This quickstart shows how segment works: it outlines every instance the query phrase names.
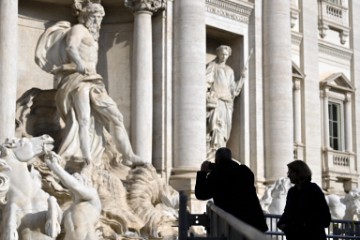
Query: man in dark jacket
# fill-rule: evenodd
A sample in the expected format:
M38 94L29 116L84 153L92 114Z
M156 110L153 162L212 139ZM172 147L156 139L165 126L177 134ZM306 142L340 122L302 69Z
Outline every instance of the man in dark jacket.
M215 164L208 161L203 162L201 166L201 171L197 172L197 177L195 189L195 195L198 200L207 200L213 198L215 205L230 213L241 220L263 232L268 230L263 212L261 208L254 184L254 175L250 169L245 165L241 165L232 160L231 151L227 148L220 148L216 151L215 158Z

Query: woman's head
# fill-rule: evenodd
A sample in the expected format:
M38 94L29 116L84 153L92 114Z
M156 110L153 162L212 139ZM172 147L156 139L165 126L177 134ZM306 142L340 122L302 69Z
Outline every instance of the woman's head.
M292 162L288 164L287 163L288 169L288 176L293 184L299 185L300 184L307 181L311 181L312 175L312 173L310 169L307 164L303 161L299 160L296 160Z
M217 57L218 61L221 62L226 62L229 57L231 56L232 52L231 47L225 45L221 45L216 49Z

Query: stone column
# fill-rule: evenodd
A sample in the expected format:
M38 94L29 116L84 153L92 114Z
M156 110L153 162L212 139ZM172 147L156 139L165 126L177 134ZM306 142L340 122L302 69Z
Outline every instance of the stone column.
M134 151L137 154L146 162L151 163L152 159L152 147L153 125L153 71L152 36L152 14L162 8L163 4L161 0L126 0L125 4L134 14L134 25L132 74L131 111L131 140Z
M303 143L305 146L304 159L311 168L313 175L312 180L321 186L322 182L322 163L321 165L322 153L320 150L322 146L322 134L321 130L323 126L319 120L321 117L321 100L318 93L319 89L319 62L318 21L318 1L299 1L299 13L300 15L299 32L307 32L303 36L300 53L301 54L300 67L305 77L303 83L303 90L302 95L303 99L302 103L303 113Z
M328 99L329 89L325 87L322 93L323 101L323 129L324 131L323 148L327 149L330 147L329 142L329 118L328 103Z
M292 74L291 69L292 65L291 56L290 4L290 1L265 0L264 3L263 21L264 31L263 40L264 38L264 95L265 149L265 157L266 161L265 166L267 181L272 182L285 175L287 171L286 164L293 160L293 107L292 84Z
M174 45L173 86L173 112L174 134L173 151L174 149L173 175L169 181L177 190L185 190L188 194L193 192L195 181L196 171L200 169L200 165L206 158L206 95L205 75L206 57L205 4L204 0L179 0L174 2L174 36L173 41ZM197 207L191 206L192 210Z
M174 168L178 170L193 171L199 168L200 164L206 157L206 94L205 76L206 56L205 14L205 1L183 0L178 1L174 1L174 76L174 110L173 114L174 118Z
M353 143L352 138L353 140L352 121L352 106L351 94L349 93L348 92L345 96L345 107L344 105L345 111L345 137L346 135L345 144L345 150L350 153L353 152Z
M18 48L18 0L0 0L0 34L1 38L0 43L0 95L2 99L0 102L0 122L1 126L0 137L0 144L8 137L13 137L15 134L15 119L16 105L17 83L17 70Z
M301 80L299 79L295 79L294 82L293 94L294 98L294 141L296 144L300 144L302 143L301 124Z

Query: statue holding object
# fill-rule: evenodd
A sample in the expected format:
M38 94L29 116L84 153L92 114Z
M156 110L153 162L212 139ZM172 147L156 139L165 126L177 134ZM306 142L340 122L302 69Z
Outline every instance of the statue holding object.
M232 68L226 64L227 59L231 56L232 50L229 46L221 45L216 49L217 57L206 66L206 82L207 90L206 98L207 118L207 147L208 155L213 154L219 147L225 147L230 135L232 124L232 117L234 100L240 93L242 89L249 59L251 58L252 50L251 50L246 64L241 72L241 77L237 82L235 79L234 72Z

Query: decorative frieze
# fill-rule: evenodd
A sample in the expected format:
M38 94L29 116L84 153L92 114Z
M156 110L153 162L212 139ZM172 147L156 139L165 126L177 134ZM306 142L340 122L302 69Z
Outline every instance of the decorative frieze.
M165 4L166 5L164 0L125 0L124 3L127 8L134 12L141 11L149 11L153 13L157 12L157 11L165 8Z
M249 17L253 9L253 5L247 2L242 1L226 0L206 0L206 11L229 19L248 24L249 22Z
M299 47L302 41L303 37L302 33L296 32L293 31L291 35L291 40L292 44Z

